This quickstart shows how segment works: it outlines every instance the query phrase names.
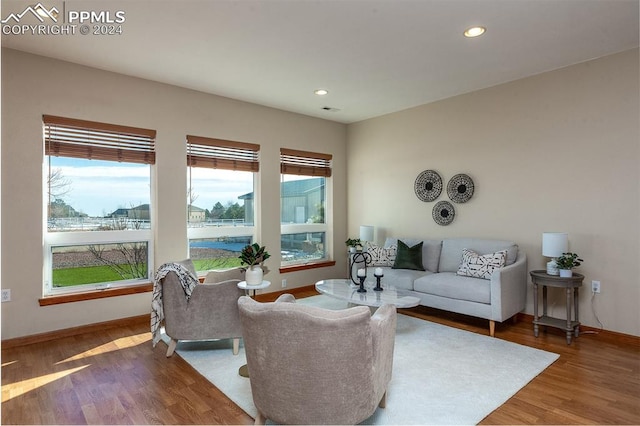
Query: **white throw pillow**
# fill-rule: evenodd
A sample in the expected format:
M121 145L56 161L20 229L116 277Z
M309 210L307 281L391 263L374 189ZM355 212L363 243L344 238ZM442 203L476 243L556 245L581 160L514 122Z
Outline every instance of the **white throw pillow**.
M506 261L507 251L504 250L489 254L483 255L478 254L472 250L467 249L463 249L462 258L457 274L457 275L473 277L477 278L490 279L493 271L504 266Z
M396 258L397 252L397 246L393 245L389 247L382 247L377 245L373 243L367 243L367 251L371 256L372 259L371 266L393 266Z

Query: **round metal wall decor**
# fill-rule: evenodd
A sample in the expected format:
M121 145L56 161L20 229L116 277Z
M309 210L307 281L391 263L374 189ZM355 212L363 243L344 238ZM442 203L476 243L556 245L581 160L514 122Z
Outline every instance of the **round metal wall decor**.
M439 197L442 191L443 187L442 179L438 173L432 170L425 170L419 174L415 181L414 188L416 195L421 201L428 202L433 201Z
M432 216L435 222L440 225L444 226L448 225L453 222L455 215L455 211L454 207L450 202L446 201L439 201L434 207L432 211Z
M447 193L449 197L453 202L458 203L464 203L468 201L473 196L474 190L474 184L472 179L468 175L464 174L457 174L450 179L447 186Z

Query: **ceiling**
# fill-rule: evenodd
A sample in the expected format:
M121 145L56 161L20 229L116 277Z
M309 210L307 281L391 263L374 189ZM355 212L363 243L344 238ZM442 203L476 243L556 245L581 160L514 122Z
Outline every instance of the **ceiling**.
M344 123L350 123L413 107L622 51L639 47L639 0L251 0L176 0L82 1L40 0L43 6L64 11L58 19L69 24L69 11L108 11L112 20L123 10L125 19L119 35L80 35L78 26L74 35L2 35L2 46L120 73ZM2 0L1 19L6 19L10 13L20 13L38 0L24 1ZM483 36L473 39L464 38L462 32L471 25L482 25L488 29ZM20 23L38 23L33 16L24 15ZM330 94L320 97L312 92L324 87Z

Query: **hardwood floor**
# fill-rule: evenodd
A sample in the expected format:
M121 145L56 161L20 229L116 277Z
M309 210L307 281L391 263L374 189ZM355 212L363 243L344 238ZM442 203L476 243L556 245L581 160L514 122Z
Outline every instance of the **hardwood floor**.
M252 424L253 420L178 356L165 358L166 346L163 342L152 348L148 322L144 321L49 341L2 349L2 424ZM534 338L530 322L497 324L495 337L560 354L560 358L508 401L484 419L481 424L640 424L640 340L608 333L582 335L568 346L562 332L551 330ZM487 321L419 307L401 311L412 316L488 335ZM297 292L298 298L316 294L314 290ZM266 301L276 295L272 294L261 298Z

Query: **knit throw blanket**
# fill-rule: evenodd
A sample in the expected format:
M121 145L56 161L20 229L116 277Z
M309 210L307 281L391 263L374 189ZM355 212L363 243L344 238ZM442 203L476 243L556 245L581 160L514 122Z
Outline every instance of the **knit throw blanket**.
M169 272L175 272L185 293L186 300L189 301L192 292L199 281L189 270L182 265L177 263L164 263L157 271L154 278L154 282L151 309L151 316L150 320L153 348L160 341L161 335L160 331L164 318L161 281Z

